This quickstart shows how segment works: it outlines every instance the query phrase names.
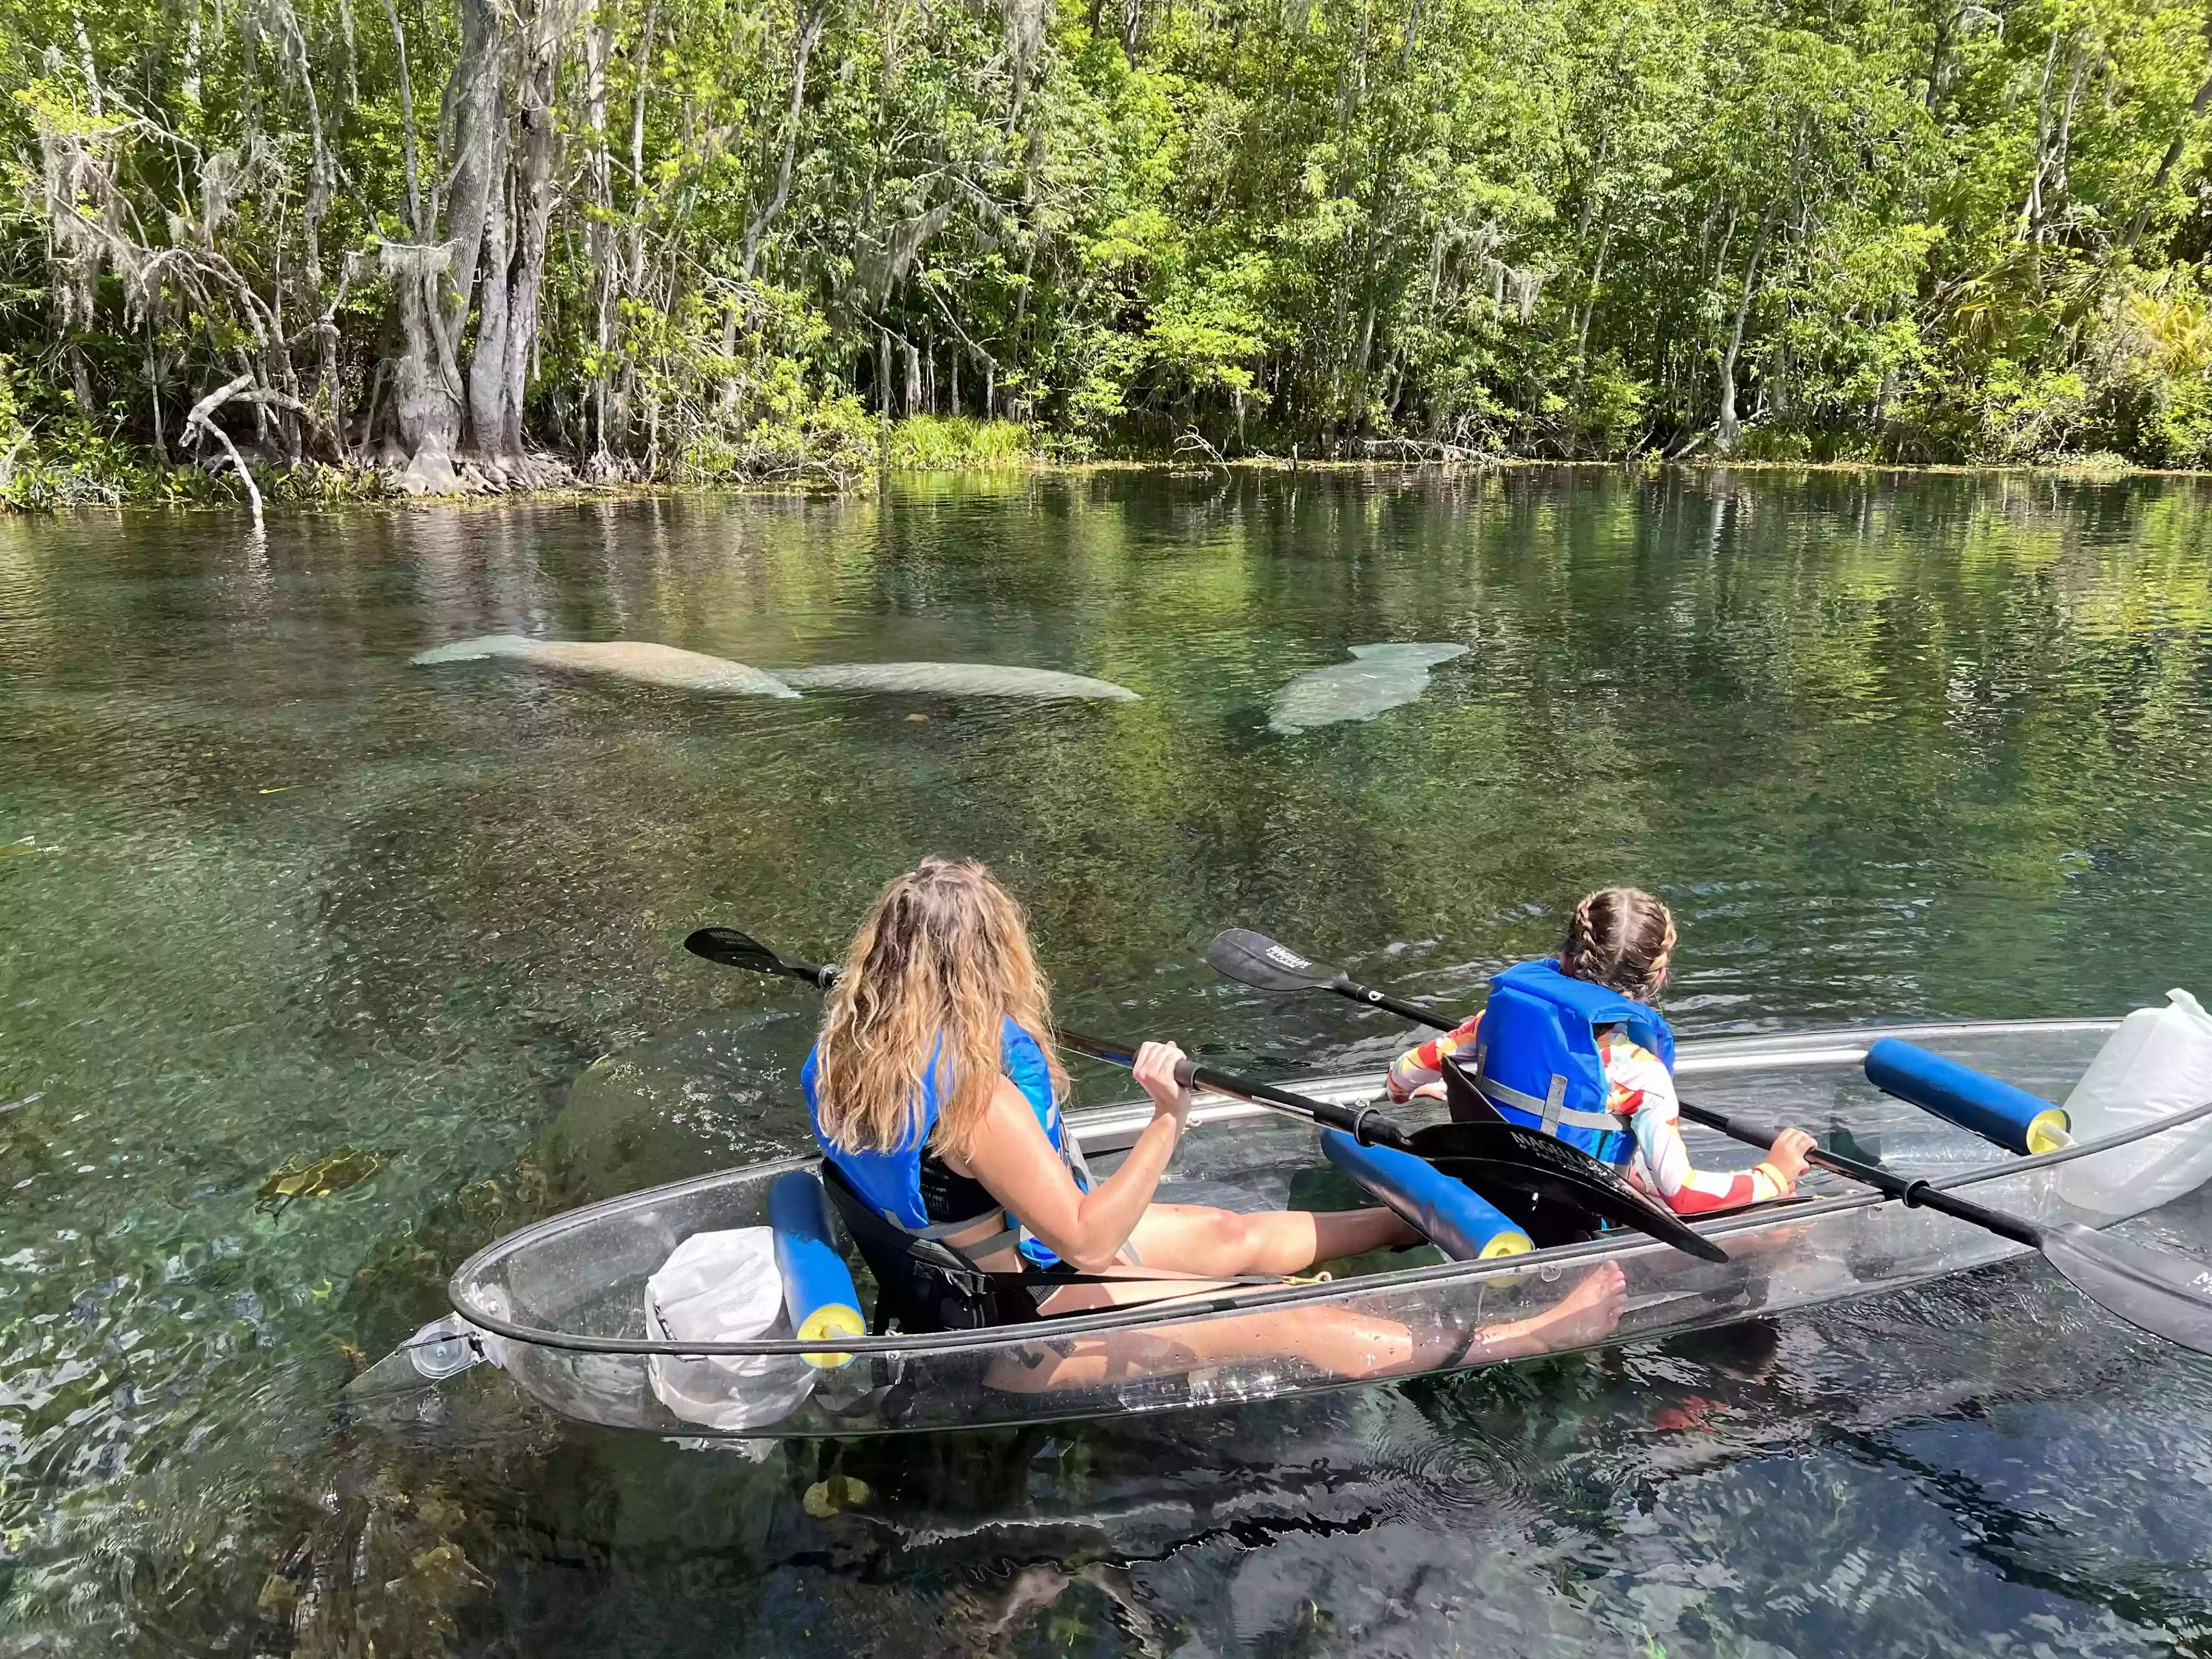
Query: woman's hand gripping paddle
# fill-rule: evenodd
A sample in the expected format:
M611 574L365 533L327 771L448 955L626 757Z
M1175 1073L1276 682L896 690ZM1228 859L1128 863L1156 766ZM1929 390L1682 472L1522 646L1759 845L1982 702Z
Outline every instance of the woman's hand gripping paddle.
M1880 1164L1817 1150L1808 1156L1812 1164L1862 1182L1912 1207L1928 1207L2035 1249L2085 1297L2136 1328L2199 1352L2212 1354L2212 1267L2187 1257L2118 1239L2076 1224L2051 1226L1959 1199L1923 1180L1910 1180ZM1238 928L1219 935L1206 951L1206 961L1229 978L1267 990L1326 989L1436 1029L1450 1029L1457 1023L1419 1006L1389 998L1358 985L1338 969L1316 963L1256 933ZM1683 1116L1763 1151L1772 1146L1776 1130L1682 1102ZM2153 1133L2212 1114L2210 1101L2142 1131ZM2071 1149L2080 1156L2141 1137L2130 1132Z
M1511 1191L1530 1191L1645 1234L1705 1260L1725 1262L1727 1253L1638 1194L1607 1167L1547 1136L1503 1122L1442 1124L1408 1131L1372 1109L1330 1103L1187 1060L1177 1069L1178 1080L1342 1131L1362 1143L1384 1146L1431 1160L1456 1176L1455 1162L1481 1171ZM838 969L792 962L735 928L711 927L696 930L684 941L687 951L720 964L797 979L825 989L835 981ZM1055 1036L1064 1048L1125 1067L1133 1065L1134 1048L1062 1030Z

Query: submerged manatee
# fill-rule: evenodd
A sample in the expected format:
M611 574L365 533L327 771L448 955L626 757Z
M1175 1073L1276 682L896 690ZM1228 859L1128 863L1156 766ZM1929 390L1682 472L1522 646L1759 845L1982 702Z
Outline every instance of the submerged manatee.
M718 1170L787 1156L811 1145L799 1100L799 1076L821 1018L818 1002L794 998L790 1005L669 1031L598 1060L574 1079L558 1114L541 1133L528 1158L545 1187L547 1201L563 1206L585 1203Z
M1039 699L1139 700L1137 693L1120 685L1092 678L1048 670L978 663L922 662L832 664L779 672L790 684L823 689L951 695L993 696Z
M1453 643L1376 643L1350 647L1354 661L1310 671L1293 678L1278 691L1270 705L1270 730L1287 735L1334 722L1366 720L1419 698L1429 684L1429 667L1466 653L1468 646Z
M511 635L493 635L464 641L422 652L410 660L417 665L495 658L511 659L547 667L599 673L666 688L727 695L746 695L793 698L800 695L774 675L740 663L652 642L619 641L588 642L541 640Z
M649 641L583 642L541 640L510 634L471 639L424 651L410 659L417 665L501 657L546 667L600 673L667 688L719 694L798 698L799 684L823 689L1048 699L1137 700L1137 693L1109 682L1055 671L988 664L921 662L832 664L773 673L743 664Z

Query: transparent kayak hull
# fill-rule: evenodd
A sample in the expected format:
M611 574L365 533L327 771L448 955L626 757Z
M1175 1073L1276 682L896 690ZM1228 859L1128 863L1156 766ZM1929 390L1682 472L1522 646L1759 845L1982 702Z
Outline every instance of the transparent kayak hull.
M1417 1373L1344 1364L1345 1333L1374 1331L1378 1355L1390 1354L1392 1333L1467 1351L1426 1364L1437 1370L1636 1340L1893 1290L2023 1255L2022 1247L1925 1209L1909 1209L1825 1175L1807 1182L1808 1200L1700 1225L1732 1258L1711 1264L1635 1237L1487 1261L1448 1262L1304 1285L1245 1287L1191 1301L981 1331L854 1339L844 1366L812 1367L791 1340L680 1346L647 1340L643 1284L683 1240L699 1231L765 1224L769 1183L812 1159L791 1159L665 1185L562 1214L503 1238L465 1262L451 1283L452 1304L516 1385L555 1412L592 1423L684 1437L812 1437L969 1429L1267 1400ZM1676 1070L1683 1097L1730 1113L1848 1133L1858 1150L1996 1207L2043 1221L2109 1225L2126 1214L2069 1204L2067 1158L2029 1165L1873 1090L1859 1065L1868 1042L1900 1035L2054 1100L2062 1100L2118 1021L2075 1020L1841 1030L1684 1043ZM1291 1204L1293 1183L1323 1164L1310 1126L1224 1099L1202 1100L1158 1197L1248 1211ZM1110 1167L1150 1115L1126 1106L1070 1115L1095 1167ZM1752 1162L1750 1150L1692 1129L1692 1157L1718 1168ZM1614 1266L1626 1294L1594 1313L1568 1301ZM1375 1087L1371 1076L1303 1087L1323 1097L1364 1099ZM1297 1355L1317 1351L1340 1356L1334 1366Z

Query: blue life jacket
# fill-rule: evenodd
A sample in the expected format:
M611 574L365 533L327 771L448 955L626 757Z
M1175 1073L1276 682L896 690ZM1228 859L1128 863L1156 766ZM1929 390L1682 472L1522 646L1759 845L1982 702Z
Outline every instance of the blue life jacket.
M818 1047L809 1054L800 1078L817 1141L852 1189L873 1210L914 1237L933 1240L973 1228L978 1216L935 1224L929 1218L920 1188L921 1162L940 1111L940 1036L922 1079L922 1108L917 1125L894 1150L853 1152L836 1147L823 1131L817 1095ZM1088 1189L1087 1172L1064 1128L1046 1058L1036 1038L1009 1017L1002 1029L1001 1070L1027 1099L1048 1140L1069 1164L1079 1186ZM1038 1266L1054 1266L1060 1259L1021 1228L1018 1218L1005 1212L1006 1232L961 1247L957 1254L970 1257L988 1255L1018 1239L1024 1256Z
M1484 1099L1509 1121L1541 1130L1610 1165L1623 1169L1632 1161L1637 1146L1630 1121L1607 1109L1611 1093L1595 1040L1598 1028L1618 1025L1672 1071L1675 1048L1671 1032L1657 1012L1608 988L1562 974L1555 960L1519 963L1496 975L1475 1035L1474 1081Z

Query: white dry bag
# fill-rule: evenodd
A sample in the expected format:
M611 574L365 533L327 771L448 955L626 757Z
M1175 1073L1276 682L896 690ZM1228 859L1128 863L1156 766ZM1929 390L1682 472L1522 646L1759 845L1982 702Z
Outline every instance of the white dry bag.
M2188 991L2173 989L2165 1007L2136 1010L2107 1041L2065 1102L2075 1141L2088 1141L2212 1101L2212 1017ZM2200 1119L2178 1128L2061 1166L2058 1194L2071 1205L2114 1216L2136 1214L2183 1196L2212 1176L2212 1120Z
M696 1234L684 1241L646 1284L647 1334L656 1340L724 1342L791 1335L771 1228L762 1226ZM796 1409L811 1390L817 1372L799 1355L706 1355L695 1358L655 1354L651 1367L653 1392L671 1412L688 1421L729 1433L777 1421Z

